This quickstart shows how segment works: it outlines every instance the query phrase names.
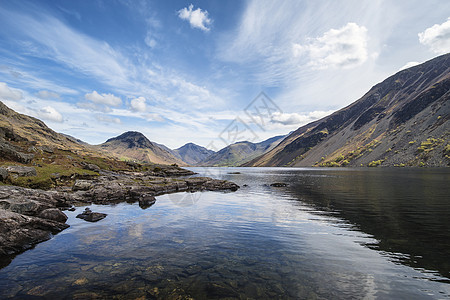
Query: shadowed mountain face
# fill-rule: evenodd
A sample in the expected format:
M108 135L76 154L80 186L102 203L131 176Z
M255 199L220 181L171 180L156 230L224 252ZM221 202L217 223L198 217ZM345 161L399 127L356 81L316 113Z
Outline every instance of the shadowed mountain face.
M132 160L162 164L171 164L175 163L181 165L185 165L185 163L180 159L174 156L170 151L147 139L142 133L131 131L122 134L116 137L109 139L104 143L97 146L101 151L118 157L122 159Z
M209 150L201 146L197 145L193 143L188 143L183 146L177 149L173 150L172 151L181 159L185 162L190 165L194 165L200 162L215 152L211 150Z
M253 143L245 141L236 143L228 146L213 154L209 156L198 164L202 166L238 166L260 155L269 151L275 147L286 136L276 136L262 142L258 143Z
M446 54L417 66L401 71L373 87L369 92L356 102L322 119L301 127L292 133L275 148L245 164L247 166L405 166L448 166L450 162L449 127L450 109L449 105L450 91L450 54Z

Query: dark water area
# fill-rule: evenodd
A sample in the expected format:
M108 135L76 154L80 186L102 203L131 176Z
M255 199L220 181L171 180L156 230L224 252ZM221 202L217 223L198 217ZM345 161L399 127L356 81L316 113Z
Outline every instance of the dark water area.
M233 193L211 192L174 194L159 196L153 207L143 210L136 204L122 204L111 206L90 206L92 210L109 214L97 223L88 223L74 217L85 208L80 206L75 212L68 212L70 228L16 257L10 265L0 270L0 299L287 299L450 299L450 171L446 169L301 169L279 168L192 168L201 175L231 180L241 185L241 189ZM287 187L270 187L275 182L287 183Z

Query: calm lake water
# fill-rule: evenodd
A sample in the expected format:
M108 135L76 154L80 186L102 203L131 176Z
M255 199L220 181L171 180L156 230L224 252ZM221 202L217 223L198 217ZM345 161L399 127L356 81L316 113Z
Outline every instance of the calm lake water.
M231 180L242 186L234 193L211 192L170 194L157 197L157 203L145 210L134 204L121 204L113 206L90 206L93 211L108 213L107 218L97 223L88 223L74 217L85 208L81 207L75 212L68 212L70 228L15 258L10 265L0 270L0 298L94 299L98 298L149 299L218 299L222 298L259 299L450 299L450 171L446 169L303 169L277 168L191 168L202 175ZM273 182L286 182L288 187L270 187Z

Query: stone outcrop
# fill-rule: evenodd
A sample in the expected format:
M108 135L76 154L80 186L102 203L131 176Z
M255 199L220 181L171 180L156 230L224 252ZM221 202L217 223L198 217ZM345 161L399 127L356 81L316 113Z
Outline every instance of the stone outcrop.
M14 146L5 141L4 139L0 138L0 155L4 158L10 159L14 161L26 164L30 163L34 156L33 154L29 154L21 152L21 151Z
M60 210L69 207L65 197L61 197L60 193L52 191L47 191L27 189L13 186L0 186L0 257L18 253L28 249L38 243L49 239L53 235L69 227L66 223L67 216Z

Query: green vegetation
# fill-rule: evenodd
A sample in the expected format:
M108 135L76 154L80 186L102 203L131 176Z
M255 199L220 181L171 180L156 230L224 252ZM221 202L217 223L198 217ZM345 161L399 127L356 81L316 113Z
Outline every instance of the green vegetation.
M444 150L443 151L446 158L450 159L450 144L447 144L444 148Z
M380 165L385 161L383 160L376 160L378 161L373 161L368 164L368 167L376 167Z
M336 163L337 161L337 163L343 160L344 160L344 156L342 154L338 156L335 160Z
M417 149L420 152L424 152L426 153L434 150L435 147L444 142L444 140L443 139L429 138L425 141L423 141Z
M18 177L10 176L6 183L24 187L44 189L49 189L56 186L65 185L71 185L78 178L94 177L99 174L90 170L86 170L82 169L82 168L64 165L46 164L36 168L37 176L32 176Z
M373 148L377 147L381 142L375 139L369 143L363 146L358 147L356 150L349 151L348 153L339 155L335 158L331 160L327 161L323 161L326 159L323 156L321 160L322 162L321 163L317 162L315 163L320 167L334 167L345 166L347 165L353 160L363 156L364 154L369 153L373 151Z

